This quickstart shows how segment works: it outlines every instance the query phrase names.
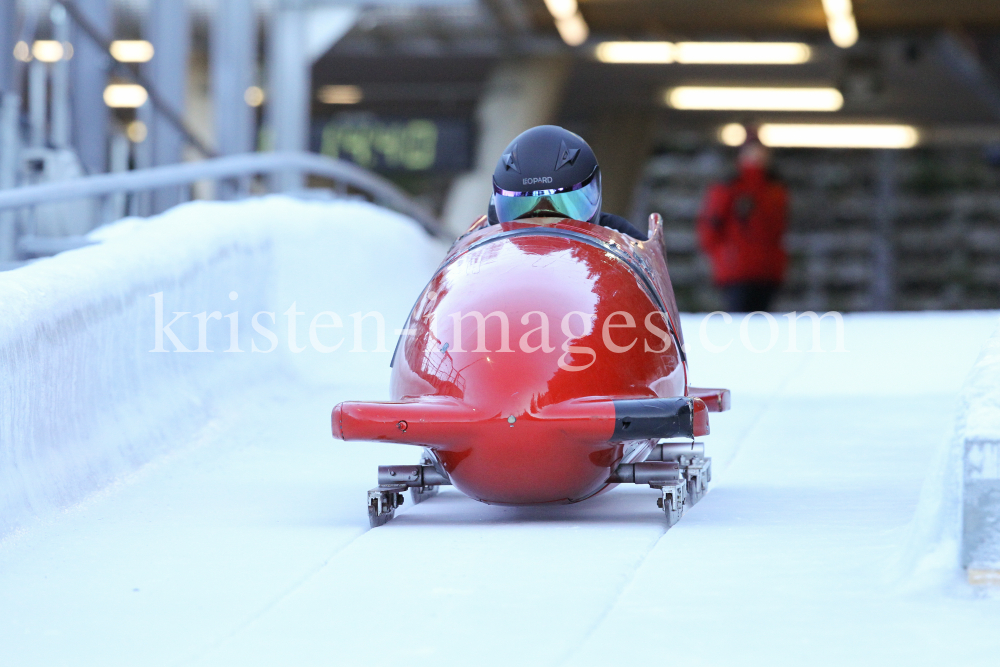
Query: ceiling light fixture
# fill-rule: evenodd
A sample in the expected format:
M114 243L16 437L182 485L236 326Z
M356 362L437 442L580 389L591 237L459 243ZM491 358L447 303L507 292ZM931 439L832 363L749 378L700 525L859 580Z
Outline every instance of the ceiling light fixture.
M148 94L143 86L136 84L110 84L105 89L103 93L103 98L106 105L113 108L137 108L142 106L148 100Z
M595 56L599 62L618 64L669 64L674 62L674 44L669 42L641 42L612 41L600 43L595 50Z
M667 90L664 101L671 107L682 110L743 110L766 111L838 111L843 105L843 95L835 88L789 88L682 86Z
M580 13L578 13L566 19L556 19L555 24L560 36L567 45L574 47L583 44L589 36L589 27Z
M546 6L553 18L560 36L567 45L575 47L585 42L589 36L589 27L579 10L577 0L544 0Z
M811 48L804 43L783 42L682 42L675 45L675 61L682 64L801 64L809 61L811 57Z
M599 61L608 63L649 64L705 64L736 65L767 64L778 65L806 63L811 59L812 51L808 44L791 42L603 42L596 47L595 56Z
M355 104L360 102L363 98L363 93L360 87L355 85L326 85L319 88L317 92L317 99L321 102L327 104Z
M718 132L718 137L721 142L728 146L740 146L746 141L748 134L746 129L741 123L730 123L720 128Z
M13 50L13 55L19 62L30 62L32 58L31 51L27 43L23 40L16 43Z
M253 84L244 91L244 99L247 105L255 108L261 106L264 102L266 98L265 94L262 88Z
M109 51L113 58L119 62L145 63L151 60L154 55L154 47L150 42L143 40L116 40L111 43Z
M126 126L126 135L129 140L136 144L144 142L148 135L148 129L145 123L139 120L134 120Z
M912 125L892 124L763 124L758 129L758 136L762 144L770 147L793 148L837 148L902 149L911 148L918 144L920 139L920 132Z
M50 63L58 62L64 58L65 54L65 49L62 42L54 40L37 40L33 42L31 52L33 57L41 62Z
M857 42L859 35L851 0L821 0L826 16L829 34L834 44L842 48L849 48Z

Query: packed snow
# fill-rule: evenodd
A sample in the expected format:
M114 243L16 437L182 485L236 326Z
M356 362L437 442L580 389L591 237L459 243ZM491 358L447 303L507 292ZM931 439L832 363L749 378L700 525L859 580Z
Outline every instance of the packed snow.
M416 462L415 448L332 440L328 412L339 400L386 398L394 334L444 250L402 217L356 202L302 202L278 197L242 203L191 204L149 221L131 221L100 231L101 242L0 276L0 610L0 665L374 665L417 662L440 665L599 665L655 661L689 665L995 665L1000 651L1000 598L969 589L939 536L925 527L951 498L934 480L955 429L963 382L1000 319L997 313L858 314L845 316L840 339L835 318L823 318L817 348L809 319L762 318L683 316L692 384L732 388L733 410L713 417L705 448L714 461L710 494L668 532L650 489L625 487L575 506L511 509L481 505L450 489L416 507L406 504L389 525L369 531L364 497L379 464ZM156 295L161 293L165 323L187 311L172 329L182 346L213 352L155 352ZM277 343L274 353L251 320L257 312ZM375 316L383 314L385 343L379 346ZM230 352L234 313L238 353Z

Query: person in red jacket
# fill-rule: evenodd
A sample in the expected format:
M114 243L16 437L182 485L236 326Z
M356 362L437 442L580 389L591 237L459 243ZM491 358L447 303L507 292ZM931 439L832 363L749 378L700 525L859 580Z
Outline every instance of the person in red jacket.
M787 188L769 173L769 150L751 136L740 150L738 161L738 175L728 182L715 184L710 187L696 225L700 245L709 258L714 282L722 292L727 310L731 312L767 311L774 296L784 279L787 262L783 241L787 220Z

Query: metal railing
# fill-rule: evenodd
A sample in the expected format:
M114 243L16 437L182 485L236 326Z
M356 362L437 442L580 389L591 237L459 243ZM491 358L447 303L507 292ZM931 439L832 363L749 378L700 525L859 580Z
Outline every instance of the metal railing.
M442 234L441 224L435 216L388 180L351 163L312 153L274 152L245 154L124 172L102 174L43 184L0 190L0 217L8 211L73 200L98 199L105 205L115 196L150 192L165 188L189 186L206 181L222 182L243 180L243 191L248 179L254 176L279 176L285 183L311 176L332 180L341 192L350 187L376 202L413 218L431 235L438 236ZM57 240L52 246L58 249ZM280 187L269 190L281 191Z

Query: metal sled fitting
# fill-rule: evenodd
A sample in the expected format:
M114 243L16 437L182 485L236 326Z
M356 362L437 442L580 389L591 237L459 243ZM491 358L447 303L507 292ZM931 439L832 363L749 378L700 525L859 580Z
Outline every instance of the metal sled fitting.
M382 485L368 491L368 512L371 527L381 526L393 518L395 510L404 502L402 491L406 489L406 485Z
M703 497L711 478L711 459L703 456L704 450L703 443L697 442L669 443L656 443L644 462L619 465L608 481L613 483L647 484L661 492L656 504L664 511L668 529L683 517L685 506L691 507Z
M437 494L441 485L451 485L450 479L433 453L425 450L420 465L380 466L378 470L378 487L368 492L368 505L370 524L372 528L383 525L393 518L395 510L403 503L403 492L409 488L413 503L417 504Z

